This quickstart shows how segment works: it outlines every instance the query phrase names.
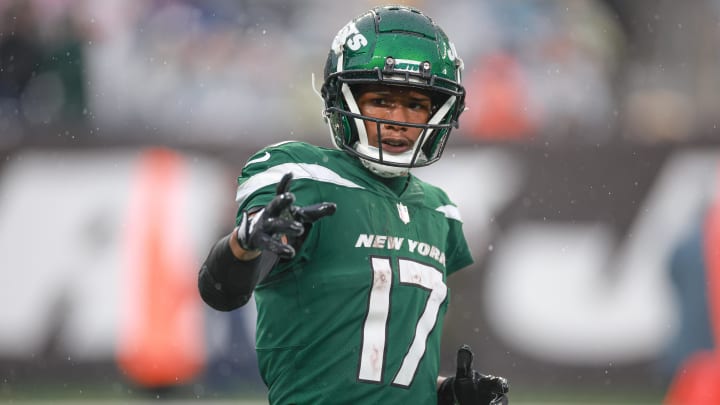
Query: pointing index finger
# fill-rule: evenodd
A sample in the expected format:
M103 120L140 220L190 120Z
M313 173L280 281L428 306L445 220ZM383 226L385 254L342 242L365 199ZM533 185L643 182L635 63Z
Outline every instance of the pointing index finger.
M283 194L289 191L290 187L290 184L293 177L292 172L287 172L289 173L284 174L282 178L278 184L276 190L276 194L278 195Z

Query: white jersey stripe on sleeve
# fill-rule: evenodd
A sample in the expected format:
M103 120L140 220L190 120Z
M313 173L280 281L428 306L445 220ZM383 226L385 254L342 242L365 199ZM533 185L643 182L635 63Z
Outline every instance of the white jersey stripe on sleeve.
M350 188L364 188L359 185L342 177L335 172L321 165L304 163L284 163L270 168L249 178L245 182L238 186L236 197L236 201L240 203L253 193L261 188L274 184L277 184L286 173L292 172L294 179L312 179L316 181L329 183Z
M462 222L462 221L459 209L456 206L452 205L444 205L437 208L436 207L436 211L442 212L447 218L456 220L460 222Z

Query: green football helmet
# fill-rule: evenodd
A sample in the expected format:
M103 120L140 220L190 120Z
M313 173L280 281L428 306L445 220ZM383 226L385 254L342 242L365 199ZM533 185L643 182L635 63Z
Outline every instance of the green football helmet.
M338 148L360 158L364 165L373 172L384 177L393 177L407 174L412 167L425 166L437 161L441 156L452 128L457 128L459 116L463 112L465 91L461 83L462 60L458 57L455 48L441 28L419 10L404 6L387 6L374 8L351 21L339 31L332 44L324 70L324 82L321 92L325 105L324 116L330 130L333 143ZM352 87L362 84L379 84L397 86L407 86L430 94L433 104L430 120L424 124L417 124L372 118L361 114ZM422 132L410 151L399 154L391 154L369 144L364 121L370 121L377 125L379 136L382 123L408 127L422 128Z

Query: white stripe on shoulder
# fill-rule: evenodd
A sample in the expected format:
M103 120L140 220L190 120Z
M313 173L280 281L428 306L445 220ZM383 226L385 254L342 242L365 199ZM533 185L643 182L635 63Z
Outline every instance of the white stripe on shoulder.
M321 165L304 163L286 163L271 167L266 170L251 177L242 184L238 186L236 197L236 201L240 203L253 193L259 189L273 184L277 184L286 173L293 172L293 179L311 179L317 181L334 184L340 186L351 188L363 188L363 187L342 177L335 172Z
M460 222L462 222L462 221L459 209L456 206L452 205L446 205L436 208L436 211L442 212L447 218L456 220Z
M301 141L293 140L285 140L266 146L269 148L275 147L290 143L298 143Z
M256 163L262 162L266 161L270 159L270 153L266 151L265 150L264 155L261 156L247 161L245 165L246 166Z

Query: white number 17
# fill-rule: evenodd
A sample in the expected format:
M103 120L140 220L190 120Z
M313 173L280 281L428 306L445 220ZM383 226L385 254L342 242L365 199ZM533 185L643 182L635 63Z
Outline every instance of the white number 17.
M391 259L383 257L371 257L371 264L373 275L373 282L370 290L368 310L363 327L363 336L358 379L365 382L378 383L382 381L383 377L389 314L391 301L392 275ZM438 312L447 295L447 287L443 281L442 272L430 266L407 259L398 259L399 284L416 286L430 292L425 307L417 322L413 340L391 384L406 387L411 384L420 361L425 353L428 335L433 330L438 319Z

